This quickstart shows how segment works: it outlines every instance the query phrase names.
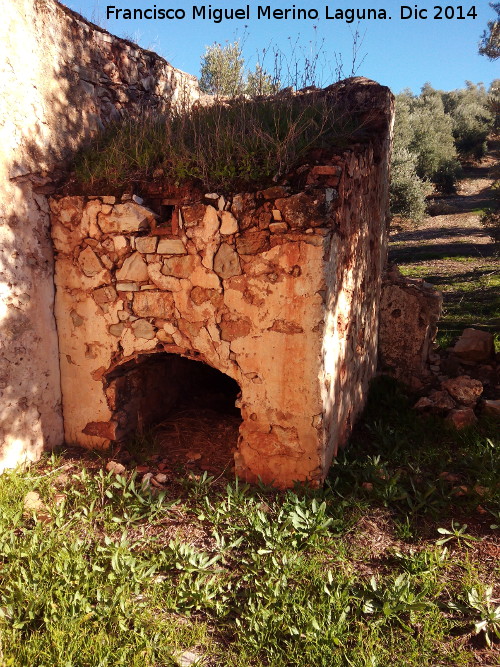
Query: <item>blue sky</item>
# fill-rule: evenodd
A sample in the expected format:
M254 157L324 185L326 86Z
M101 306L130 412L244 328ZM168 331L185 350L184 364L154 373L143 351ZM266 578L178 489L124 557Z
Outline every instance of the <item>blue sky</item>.
M358 57L364 60L357 72L390 87L395 93L407 87L417 93L426 81L440 89L449 90L462 87L466 80L488 84L500 77L499 61L492 62L477 53L478 41L487 23L494 15L487 0L476 2L445 0L440 6L453 8L456 17L461 6L464 19L434 19L439 0L417 2L419 10L427 10L427 19L401 19L401 6L415 8L415 0L298 0L292 1L266 0L215 0L205 3L205 7L231 9L250 7L250 20L224 20L218 24L211 20L192 17L193 6L201 7L204 2L171 0L67 0L65 4L118 36L126 37L160 54L174 66L198 76L201 56L206 46L216 42L223 43L244 37L244 51L247 61L254 64L261 49L277 47L293 62L321 45L322 58L317 71L323 71L323 84L327 86L334 78L335 64L341 56L346 76L351 73L353 34L357 29L363 38ZM137 20L106 19L107 6L123 9L144 9L158 8L184 9L186 18L177 20ZM271 10L296 7L307 10L317 10L319 18L301 20L256 18L259 4L264 7L270 4ZM348 24L344 19L326 19L326 6L331 17L338 10L374 8L385 11L390 20L371 19ZM272 59L268 55L264 65L272 69ZM475 7L476 18L466 16ZM296 56L291 55L294 43Z

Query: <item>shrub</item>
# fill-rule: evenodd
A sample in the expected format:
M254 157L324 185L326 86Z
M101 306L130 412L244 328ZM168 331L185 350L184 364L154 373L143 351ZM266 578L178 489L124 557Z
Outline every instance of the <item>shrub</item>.
M447 159L442 161L434 176L433 181L439 190L444 193L451 193L455 191L455 186L457 182L462 176L462 169L460 163L455 159Z
M391 169L390 200L391 213L418 221L422 219L424 215L426 206L425 201L426 195L429 194L429 184L418 177L416 171L416 156L407 149L396 145L392 156Z
M487 149L486 139L493 126L493 114L489 106L489 100L490 96L482 84L476 85L470 82L466 82L466 88L442 94L445 111L451 116L453 123L453 134L458 152L464 157L482 158L485 154Z
M242 53L242 48L238 40L223 46L217 43L207 47L201 61L201 65L200 88L203 92L217 96L226 96L233 97L242 93L244 86L244 61Z

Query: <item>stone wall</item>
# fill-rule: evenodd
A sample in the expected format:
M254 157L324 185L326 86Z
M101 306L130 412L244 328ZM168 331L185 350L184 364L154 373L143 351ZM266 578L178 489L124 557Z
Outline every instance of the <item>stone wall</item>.
M430 284L421 279L412 279L402 276L397 267L393 264L385 272L382 287L380 310L379 341L379 367L381 371L391 375L415 391L419 391L432 380L429 358L437 331L437 323L441 315L443 295Z
M321 482L336 451L346 440L355 417L364 405L369 381L375 371L381 277L386 255L387 178L392 102L389 91L370 82L357 81L348 90L361 104L378 103L384 123L370 140L300 167L302 189L279 185L254 193L241 193L226 198L210 193L193 202L164 200L172 208L171 219L163 221L135 196L56 197L51 200L53 242L56 250L56 316L59 336L65 440L90 447L105 447L127 435L129 408L122 410L113 378L122 366L164 352L203 362L234 378L241 390L240 404L242 420L236 457L236 473L252 481L258 478L285 488L295 481Z
M108 34L52 0L8 0L3 5L0 26L0 407L0 468L38 457L43 446L57 445L63 441L57 339L53 313L53 260L50 239L47 194L53 191L52 178L86 137L125 112L146 108L160 109L172 100L177 104L185 95L190 101L199 97L196 79L175 69L158 56Z

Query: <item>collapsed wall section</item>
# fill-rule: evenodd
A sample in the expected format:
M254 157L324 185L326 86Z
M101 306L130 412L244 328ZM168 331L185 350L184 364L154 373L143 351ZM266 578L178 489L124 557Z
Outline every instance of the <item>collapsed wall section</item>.
M161 110L172 101L193 100L199 97L196 79L172 67L160 57L118 38L91 24L53 0L9 0L2 5L3 12L0 24L0 42L2 46L0 114L0 469L38 458L43 446L61 445L63 438L57 340L53 311L53 259L50 239L47 194L54 191L53 179L83 141L111 121L118 119L125 113L147 108Z

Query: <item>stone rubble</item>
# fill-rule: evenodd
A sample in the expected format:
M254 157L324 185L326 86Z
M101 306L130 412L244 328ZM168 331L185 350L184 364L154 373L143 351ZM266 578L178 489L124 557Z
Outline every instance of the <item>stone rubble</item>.
M454 346L445 350L434 350L429 356L434 363L430 366L431 372L422 395L414 405L414 409L423 413L435 413L444 416L447 422L459 430L477 423L477 416L482 414L493 419L500 419L500 355L494 353L494 339L491 333L473 329L466 329Z

